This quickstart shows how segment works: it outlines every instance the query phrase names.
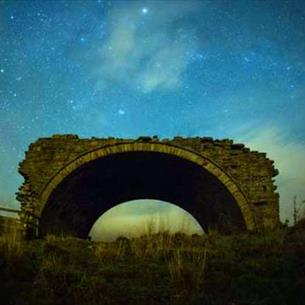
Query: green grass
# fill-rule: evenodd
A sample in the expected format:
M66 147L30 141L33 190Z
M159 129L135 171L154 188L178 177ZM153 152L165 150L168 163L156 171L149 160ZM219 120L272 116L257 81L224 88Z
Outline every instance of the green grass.
M130 304L135 305L152 304L227 305L231 304L248 305L257 304L300 305L305 303L305 231L301 228L283 228L260 235L247 233L223 236L214 231L203 237L180 234L171 235L166 232L158 234L148 234L139 238L129 240L123 237L112 243L94 242L72 238L60 238L49 236L43 240L23 241L17 233L7 232L0 237L0 296L1 304L25 305L30 304L60 305L105 304Z

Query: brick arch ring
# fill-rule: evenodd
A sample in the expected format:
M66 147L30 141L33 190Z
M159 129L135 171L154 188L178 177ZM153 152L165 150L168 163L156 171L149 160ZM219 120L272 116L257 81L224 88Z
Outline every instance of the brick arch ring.
M49 198L52 193L56 188L68 175L81 166L91 161L110 155L129 152L155 152L167 154L182 158L194 163L203 169L209 172L217 178L226 188L233 197L238 205L240 209L245 222L246 228L249 230L254 230L256 226L255 225L254 219L246 197L239 187L230 176L223 171L219 166L208 158L191 150L170 144L143 142L127 142L129 143L114 144L100 147L96 149L86 152L70 162L55 174L46 185L40 194L39 200L41 204L39 213L40 215Z

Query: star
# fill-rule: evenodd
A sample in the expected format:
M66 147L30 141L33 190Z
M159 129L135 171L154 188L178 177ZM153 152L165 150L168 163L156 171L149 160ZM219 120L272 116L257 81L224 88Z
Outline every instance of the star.
M3 73L4 73L5 70L4 69L0 69L0 72Z
M144 7L143 7L141 11L143 13L141 14L145 14L144 15L148 13L148 8Z
M118 112L119 115L124 115L125 113L126 112L122 109L119 109Z

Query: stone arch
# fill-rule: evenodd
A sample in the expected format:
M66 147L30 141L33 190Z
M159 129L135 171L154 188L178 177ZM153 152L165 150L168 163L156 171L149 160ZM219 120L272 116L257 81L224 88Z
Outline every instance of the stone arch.
M186 160L200 167L214 176L222 184L235 200L240 210L245 223L246 228L249 230L255 229L255 225L252 213L246 197L239 187L230 176L226 173L216 164L208 158L202 155L190 150L173 145L160 143L134 142L130 142L124 143L103 146L83 154L69 163L55 174L46 185L39 197L39 216L40 216L51 195L62 182L72 173L84 165L95 160L114 155L133 152L141 152L160 153L169 155Z

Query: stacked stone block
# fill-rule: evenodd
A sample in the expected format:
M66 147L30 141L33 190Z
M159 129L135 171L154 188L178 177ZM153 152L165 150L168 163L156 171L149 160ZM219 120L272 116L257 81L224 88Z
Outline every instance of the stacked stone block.
M143 142L166 144L190 150L207 158L229 175L242 191L246 197L256 223L256 227L260 230L270 228L274 228L279 222L279 195L275 192L276 188L273 177L277 176L278 172L274 167L274 162L266 157L266 153L253 151L241 144L237 144L228 139L221 140L217 140L207 137L199 137L191 138L175 137L172 139L160 139L156 136L152 137L141 137L137 139L103 138L80 139L77 135L54 135L49 138L41 138L30 145L24 159L20 164L19 171L25 180L17 194L17 199L21 202L22 216L23 221L29 226L37 224L39 217L40 196L50 180L63 168L68 164L82 155L95 149L124 143Z

